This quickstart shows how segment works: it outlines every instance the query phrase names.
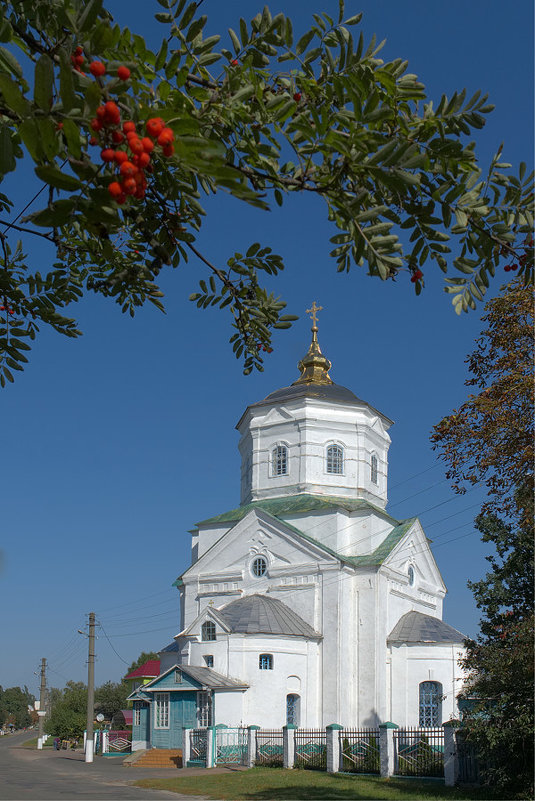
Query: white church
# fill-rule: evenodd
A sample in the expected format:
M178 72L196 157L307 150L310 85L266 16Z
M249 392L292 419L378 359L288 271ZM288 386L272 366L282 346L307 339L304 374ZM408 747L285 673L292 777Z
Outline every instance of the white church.
M134 748L180 746L181 727L219 724L279 728L287 724L316 729L335 722L346 727L373 726L390 720L401 726L436 726L459 715L456 700L464 676L458 664L465 636L441 620L446 588L418 517L397 521L387 511L389 429L393 421L329 377L331 364L318 347L315 303L310 348L299 364L298 380L246 408L237 425L241 458L241 506L199 523L192 532L192 564L175 583L180 592L181 630L161 653L161 675L134 694Z

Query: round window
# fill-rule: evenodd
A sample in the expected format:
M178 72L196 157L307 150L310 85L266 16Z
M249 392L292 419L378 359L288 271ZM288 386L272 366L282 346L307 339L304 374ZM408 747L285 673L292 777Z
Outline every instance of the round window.
M409 566L408 571L408 575L409 585L412 586L414 585L415 577L414 570L412 566Z
M267 560L263 557L257 557L253 560L251 568L252 572L255 577L261 577L265 575L267 571Z

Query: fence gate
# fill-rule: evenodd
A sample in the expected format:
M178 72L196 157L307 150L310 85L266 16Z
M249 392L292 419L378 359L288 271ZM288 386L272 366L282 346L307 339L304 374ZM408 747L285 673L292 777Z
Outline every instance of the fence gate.
M216 728L214 730L214 743L215 765L228 764L234 764L247 765L248 731L246 728Z
M364 728L362 729L345 729L339 731L340 763L342 772L380 774L379 729Z
M267 767L282 766L284 761L283 756L283 733L281 729L277 730L271 730L261 729L256 731L256 745L255 764Z
M304 729L295 729L295 742L294 765L301 768L319 770L326 770L327 765L326 754L326 733L325 729L306 730Z
M190 729L190 758L187 763L186 767L206 767L207 753L207 728L202 728L198 729Z
M459 773L458 778L459 784L478 784L480 781L479 766L476 749L474 744L466 740L459 730L456 733L456 742Z
M444 731L440 728L409 728L393 730L394 744L395 774L403 776L433 776L440 777L444 775Z

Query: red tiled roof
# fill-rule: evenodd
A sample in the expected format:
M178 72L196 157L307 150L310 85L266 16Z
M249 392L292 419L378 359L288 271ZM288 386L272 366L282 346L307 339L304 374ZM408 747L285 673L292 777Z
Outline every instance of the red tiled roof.
M125 676L126 679L137 678L139 677L144 678L154 678L160 675L160 660L149 660Z

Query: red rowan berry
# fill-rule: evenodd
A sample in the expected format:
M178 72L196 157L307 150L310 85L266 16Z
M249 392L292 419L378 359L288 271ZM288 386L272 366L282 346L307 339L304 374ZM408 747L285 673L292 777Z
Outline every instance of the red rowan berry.
M169 157L173 155L174 153L174 146L172 143L168 143L170 144L165 145L162 150L163 154L165 157Z
M102 105L96 108L96 116L97 118L103 120L106 115L106 109L104 105Z
M131 138L128 143L130 150L134 153L139 154L144 152L143 146L141 142L138 138Z
M115 152L112 148L107 148L101 151L101 157L104 162L110 162L114 161L115 156Z
M83 49L81 46L77 46L74 51L75 55L80 55L83 53Z
M137 170L136 166L127 160L122 163L120 167L120 172L122 176L129 177L136 175Z
M294 92L293 98L295 102L299 102L300 101L302 96L300 92L296 92L295 94Z
M117 75L119 79L123 81L127 81L129 79L130 75L131 74L129 69L125 66L120 66L117 71Z
M92 136L89 140L89 144L94 146L98 144L98 139Z
M137 157L138 159L138 165L142 168L146 167L149 163L150 161L150 157L149 153L145 152L143 152Z
M106 73L106 69L104 65L101 61L95 60L89 66L89 71L96 77L101 77Z
M112 133L112 140L113 142L118 144L124 141L124 136L122 132L115 129Z
M128 156L126 152L125 151L117 150L114 157L116 163L120 165L127 161L128 161Z
M110 183L108 187L108 191L112 197L117 198L122 194L122 190L121 185L116 181L114 181Z
M234 66L238 66L238 62L239 63L237 59L233 59L231 62L231 65Z
M95 118L90 122L90 127L95 131L100 131L103 127L102 123L99 119Z
M123 125L123 130L126 135L129 132L135 132L136 130L136 126L134 122L132 121L126 121Z
M74 59L74 61L78 66L82 66L84 63L85 59L83 55L76 55Z
M146 126L147 133L154 138L158 137L164 128L164 121L160 118L152 118L147 121Z
M141 140L142 146L143 144L143 149L148 153L152 152L154 148L154 144L152 140L148 137L143 137Z
M133 194L137 188L137 184L134 178L130 177L123 182L123 189L126 194Z
M126 201L126 195L123 191L118 198L117 197L116 201L119 205L123 205Z
M159 135L157 141L162 147L171 144L174 139L173 131L169 127L165 127Z

